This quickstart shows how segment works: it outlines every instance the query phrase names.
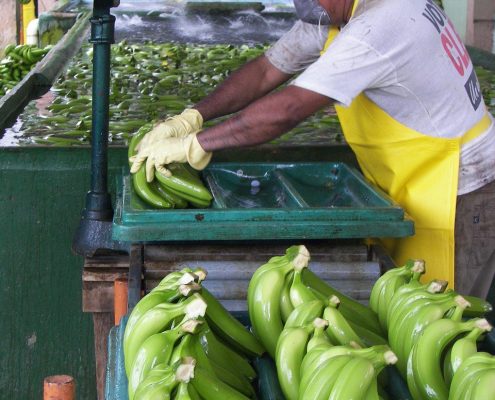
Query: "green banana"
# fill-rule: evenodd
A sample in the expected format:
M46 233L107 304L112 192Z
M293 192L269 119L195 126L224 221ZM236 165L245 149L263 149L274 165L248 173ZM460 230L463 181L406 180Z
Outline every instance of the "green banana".
M472 397L465 397L466 400L487 399L495 399L495 384L494 386L495 378L495 368L490 368L485 371L479 376L478 380L474 383L473 388Z
M336 346L321 350L317 352L312 351L305 356L301 365L301 386L308 386L308 380L330 359L344 355L348 355L354 357L362 357L379 364L382 360L387 364L395 364L397 360L395 354L391 352L389 347L385 345L378 345L362 349L349 346Z
M145 378L150 370L159 364L165 363L169 363L175 343L186 333L194 333L201 321L192 319L182 321L178 326L170 330L152 335L145 340L139 349L135 357L128 379L128 388L129 400L134 399L134 394L138 386Z
M415 261L413 260L408 260L403 266L397 267L389 270L380 276L375 283L372 288L370 296L370 308L376 313L378 313L379 306L381 293L388 284L389 280L396 276L399 276L410 271L414 265Z
M341 355L326 361L314 374L309 377L306 377L307 383L300 385L299 400L327 400L335 384L339 378L339 374L344 367L354 358L349 355Z
M328 323L327 333L333 343L341 345L349 345L352 341L361 347L365 347L365 346L361 339L352 328L344 317L337 308L340 304L340 300L336 296L332 296L329 301L329 305L325 309L323 313L323 317Z
M200 283L206 278L206 272L201 268L192 269L188 267L186 267L181 270L172 272L166 275L152 291L160 290L164 288L167 288L177 283L181 284L185 284Z
M457 343L456 342L448 345L446 349L445 354L443 358L442 368L443 378L446 383L449 388L454 374L454 373L452 369L451 359L451 355L453 344Z
M452 347L450 360L452 371L454 374L465 359L466 360L468 357L477 353L477 341L482 334L487 332L492 329L491 325L487 321L485 325L482 319L476 328L475 328L464 337L457 340Z
M192 351L194 355L193 357L197 360L197 366L210 372L219 379L231 387L243 394L249 397L253 397L255 394L254 390L247 378L240 374L238 374L236 369L232 370L232 366L225 368L222 366L209 359L202 346L198 335L194 335L191 340Z
M219 339L215 335L210 329L207 323L204 323L201 327L198 333L202 347L209 359L225 368L229 368L233 365L245 377L250 380L254 380L257 376L256 372L247 359L225 344Z
M173 349L170 359L169 364L172 365L178 364L181 360L185 359L194 358L194 354L192 342L192 335L187 335L182 337L178 344Z
M410 282L398 288L392 297L390 301L389 307L387 313L387 326L390 326L394 319L396 315L396 310L401 307L402 302L406 301L415 293L425 291L429 291L437 293L445 290L440 287L447 287L448 283L445 281L435 280L425 284L421 284L419 281L420 274L413 274Z
M233 346L240 349L244 354L259 356L265 352L264 347L252 333L243 326L241 322L232 316L223 306L204 286L200 292L207 305L206 314L206 319L211 329Z
M293 306L296 307L304 303L316 300L318 299L316 295L303 283L302 278L302 273L301 269L296 269L293 274L293 278L292 283L289 290L290 300ZM302 267L307 269L307 266Z
M194 375L194 371L196 364L196 360L189 357L185 357L181 362L179 366L176 371L175 376L178 382L179 382L174 394L173 395L173 400L201 400L198 394L194 391L190 382Z
M400 318L402 313L407 312L410 308L410 303L422 298L431 298L431 295L443 293L448 283L442 280L434 280L426 284L415 287L409 287L408 290L401 293L396 293L391 301L390 308L388 314L389 319L391 322ZM448 292L446 295L454 297L453 293Z
M463 362L454 375L450 386L449 399L454 400L466 400L465 393L470 384L477 375L487 370L495 368L495 357L487 353L479 352L469 357Z
M173 285L168 289L158 290L150 292L150 293L142 298L136 305L131 312L128 319L124 333L123 342L124 354L127 354L127 350L129 343L129 337L134 330L137 322L147 311L159 304L176 302L182 297L186 297L195 291L199 290L199 287L192 285ZM131 372L126 369L127 373Z
M293 279L294 272L293 274L292 270L285 278L283 287L281 291L280 300L280 310L282 322L285 323L294 309L294 307L290 299L290 286Z
M192 385L187 382L180 382L177 388L177 390L174 396L174 400L201 400L199 396L195 390L194 390Z
M429 399L443 399L447 400L449 391L445 382L444 382L440 364L442 355L447 345L457 336L478 326L480 319L473 319L466 322L460 322L449 319L441 319L432 323L425 329L413 348L410 355L411 362L407 369L407 377L408 385L416 387L422 398Z
M306 353L306 348L311 335L315 328L312 323L302 327L286 328L282 331L277 342L275 362L277 367L277 372L280 386L287 400L297 400L299 391L300 375L300 369L303 358Z
M383 329L387 330L388 325L387 320L388 310L392 299L397 290L402 286L408 283L414 275L422 274L425 270L423 260L414 262L411 268L406 268L399 273L391 274L385 281L381 288L378 298L377 311L379 321ZM374 286L371 293L373 297L373 292ZM386 275L392 271L390 271L385 274ZM370 305L371 303L371 297L370 299Z
M165 363L156 366L149 372L147 377L142 381L136 390L134 397L137 400L152 400L157 399L166 400L171 398L171 393L179 383L176 377L175 371L172 366L170 366Z
M294 309L285 323L286 328L292 327L296 327L306 325L312 321L316 318L322 317L325 305L322 301L318 300L314 300L309 302L301 304Z
M402 321L400 321L399 325L390 330L389 337L389 342L391 347L398 356L399 360L397 367L403 376L406 377L407 363L407 359L411 351L414 344L418 339L426 328L432 323L444 317L445 313L450 309L455 307L459 304L456 299L447 299L443 300L418 300L415 306L408 315L404 316Z
M315 318L313 324L315 328L313 334L311 338L308 342L306 350L306 354L315 348L321 348L332 344L326 332L326 328L328 327L328 321L320 318Z
M359 337L366 347L378 345L387 345L388 343L386 339L380 335L376 334L375 332L371 331L364 327L350 320L346 320L352 329Z
M469 296L463 295L464 298L470 303L470 307L466 308L464 315L467 317L481 317L490 312L494 310L491 304L485 300L481 298L473 296Z
M283 329L283 325L280 312L280 293L283 287L286 275L290 272L294 270L295 266L303 265L307 265L309 258L309 253L304 246L291 246L286 252L286 256L279 261L264 265L257 270L253 275L248 288L248 311L253 330L255 334L272 357L274 358L278 338Z
M199 367L195 369L194 377L191 381L193 386L203 400L218 400L222 399L235 400L248 400L249 398L223 382L212 374L211 372Z
M345 316L345 318L354 322L382 336L385 334L379 323L376 313L368 307L340 292L330 286L307 268L304 268L302 274L303 281L306 285L322 295L324 299L328 299L333 295L337 296L341 301L340 308L341 313Z
M372 363L367 359L359 357L355 357L345 365L339 373L338 378L329 395L328 400L361 399L365 396L373 379L375 379L375 370Z
M130 371L136 355L143 342L150 336L154 334L162 331L168 328L176 318L186 316L190 319L205 315L207 304L199 294L196 293L181 303L175 304L163 303L156 306L149 310L135 323L134 328L130 333L128 337L127 348L124 348L124 358L126 367L126 371Z
M378 381L377 379L373 379L370 384L363 398L363 400L380 400L381 398L378 387Z
M318 370L321 365L329 359L344 355L351 355L353 350L357 349L350 346L334 346L330 344L321 344L318 346L314 347L306 353L301 364L300 371L301 379L300 386L307 386L307 380L313 376Z

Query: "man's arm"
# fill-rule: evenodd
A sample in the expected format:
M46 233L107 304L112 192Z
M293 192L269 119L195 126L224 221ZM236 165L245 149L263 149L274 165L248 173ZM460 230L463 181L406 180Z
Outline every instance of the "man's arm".
M221 123L198 134L197 138L202 148L208 152L222 149L260 144L271 140L290 130L303 120L334 101L330 98L306 89L291 85L282 90L269 94L254 102L236 115Z
M195 105L193 108L199 111L204 121L236 112L242 109L252 102L267 94L288 80L293 75L284 73L272 65L263 54L243 66L234 72L209 95Z

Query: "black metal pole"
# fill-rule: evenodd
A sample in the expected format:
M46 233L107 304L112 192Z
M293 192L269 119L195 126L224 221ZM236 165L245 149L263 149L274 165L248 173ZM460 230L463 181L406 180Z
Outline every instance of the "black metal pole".
M92 127L91 182L90 190L86 196L85 208L82 212L81 220L73 241L73 250L77 253L84 256L92 256L99 250L120 248L111 239L111 224L113 216L113 209L107 183L108 169L108 140L109 118L110 66L110 59L111 45L114 41L115 17L110 14L110 8L118 5L118 0L94 0L93 15L91 19L91 36L89 41L93 44L93 76L92 99Z

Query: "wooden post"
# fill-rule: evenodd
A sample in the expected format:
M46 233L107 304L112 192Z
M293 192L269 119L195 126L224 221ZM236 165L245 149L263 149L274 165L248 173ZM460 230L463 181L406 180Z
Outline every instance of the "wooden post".
M75 391L76 388L74 378L68 375L55 375L44 378L43 400L75 400L76 396Z
M119 324L122 317L127 313L128 305L128 284L127 279L123 278L119 278L114 281L114 324L117 325Z

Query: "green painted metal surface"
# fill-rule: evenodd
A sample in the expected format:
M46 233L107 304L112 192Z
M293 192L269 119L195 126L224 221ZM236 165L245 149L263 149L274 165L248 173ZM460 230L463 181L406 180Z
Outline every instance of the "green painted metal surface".
M83 259L71 253L70 246L84 200L84 195L89 186L89 149L84 149L0 148L0 244L0 362L0 399L42 399L43 377L55 374L71 374L77 381L77 399L96 399L92 315L82 313L81 279ZM110 162L110 171L113 176L125 160L125 152L114 152Z
M192 240L263 240L286 239L330 239L376 237L401 237L413 235L413 222L405 216L403 210L389 198L366 182L359 172L341 163L214 163L202 172L203 178L215 198L211 209L165 210L152 209L141 202L133 190L128 175L123 180L123 189L119 194L114 218L113 239L134 242Z

